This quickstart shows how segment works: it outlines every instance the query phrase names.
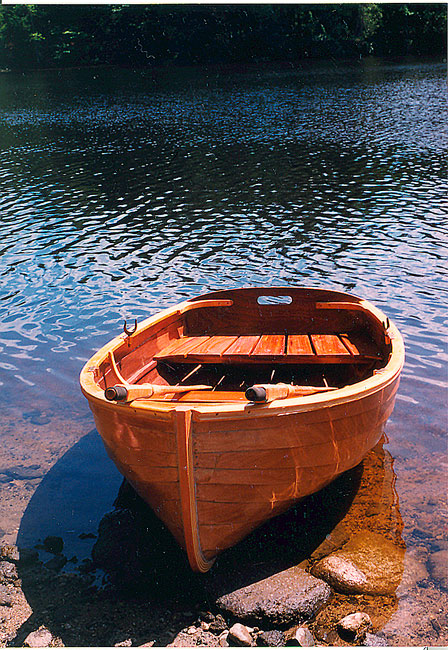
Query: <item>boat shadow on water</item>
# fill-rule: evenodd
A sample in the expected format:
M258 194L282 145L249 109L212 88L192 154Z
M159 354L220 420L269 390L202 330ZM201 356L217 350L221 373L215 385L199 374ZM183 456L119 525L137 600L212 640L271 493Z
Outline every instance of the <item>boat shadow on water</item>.
M362 463L285 513L270 520L233 548L221 554L208 574L194 574L190 569L185 555L163 524L126 482L118 488L120 479L104 454L96 432L91 432L69 451L46 476L33 496L23 517L18 537L18 548L41 547L39 561L28 551L18 566L24 594L33 611L32 615L20 629L11 645L21 644L29 632L43 624L68 645L113 645L132 628L133 645L155 638L160 646L169 643L180 629L192 623L200 610L216 610L217 598L297 565L308 570L319 560L342 546L357 533L365 531L376 532L402 547L402 521L398 507L392 459L381 442L368 454ZM64 552L49 554L42 550L42 540L49 535L62 537ZM395 612L397 599L393 596L381 604L383 621ZM134 606L132 620L123 616L130 600L143 606ZM70 556L74 552L80 558L91 550L91 557L80 561ZM111 510L111 492L118 489L118 494ZM148 616L147 602L151 602L152 616ZM64 477L75 476L70 484Z

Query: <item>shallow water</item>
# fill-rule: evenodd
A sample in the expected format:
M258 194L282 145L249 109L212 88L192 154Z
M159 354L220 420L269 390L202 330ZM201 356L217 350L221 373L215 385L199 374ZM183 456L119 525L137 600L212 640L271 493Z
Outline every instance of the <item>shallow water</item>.
M405 542L408 549L423 548L427 558L446 544L447 505L446 500L446 294L447 191L445 121L445 65L432 62L392 64L371 61L348 65L335 62L303 67L228 68L131 71L108 69L0 75L0 353L0 386L2 393L0 468L0 541L31 544L49 534L61 534L69 554L88 555L92 541L78 539L79 533L95 532L100 518L114 500L121 480L92 431L93 421L78 387L79 370L92 353L121 330L123 319L143 318L183 299L212 289L256 285L301 285L339 289L370 299L395 321L405 339L407 358L396 406L386 428L387 451L393 459ZM441 586L430 577L420 585L424 594Z

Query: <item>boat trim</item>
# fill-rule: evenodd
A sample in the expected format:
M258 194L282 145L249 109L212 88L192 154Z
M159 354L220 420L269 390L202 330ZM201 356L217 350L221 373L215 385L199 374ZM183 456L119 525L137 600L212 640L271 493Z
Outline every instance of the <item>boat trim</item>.
M186 550L190 564L193 570L204 573L209 571L215 560L207 560L203 555L200 542L193 468L192 438L191 434L192 418L192 412L190 408L174 410L174 415L177 445L180 497L182 517Z

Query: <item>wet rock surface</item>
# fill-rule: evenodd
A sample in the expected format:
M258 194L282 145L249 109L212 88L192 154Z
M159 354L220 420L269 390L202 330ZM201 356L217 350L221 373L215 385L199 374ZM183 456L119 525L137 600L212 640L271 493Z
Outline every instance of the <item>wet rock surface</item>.
M267 622L273 625L283 626L309 619L319 611L331 598L331 589L325 582L314 577L297 567L293 567L287 570L218 598L216 604L228 613L238 618L251 621Z
M340 550L319 561L314 567L312 573L316 576L326 581L335 589L343 593L352 594L361 593L381 595L393 594L399 586L403 574L404 558L404 550L378 534L366 531L356 535Z

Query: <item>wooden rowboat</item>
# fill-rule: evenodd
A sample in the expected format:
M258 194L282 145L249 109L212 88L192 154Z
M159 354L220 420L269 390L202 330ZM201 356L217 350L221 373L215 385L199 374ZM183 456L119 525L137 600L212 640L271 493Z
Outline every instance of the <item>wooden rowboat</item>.
M89 360L81 372L81 388L88 400L107 451L122 474L162 520L186 552L192 569L207 572L218 553L238 542L266 520L285 511L302 498L319 490L340 474L357 465L381 437L386 420L392 412L404 358L404 345L398 330L383 313L367 301L340 292L316 289L280 288L249 288L214 292L183 302L150 318L112 340Z

